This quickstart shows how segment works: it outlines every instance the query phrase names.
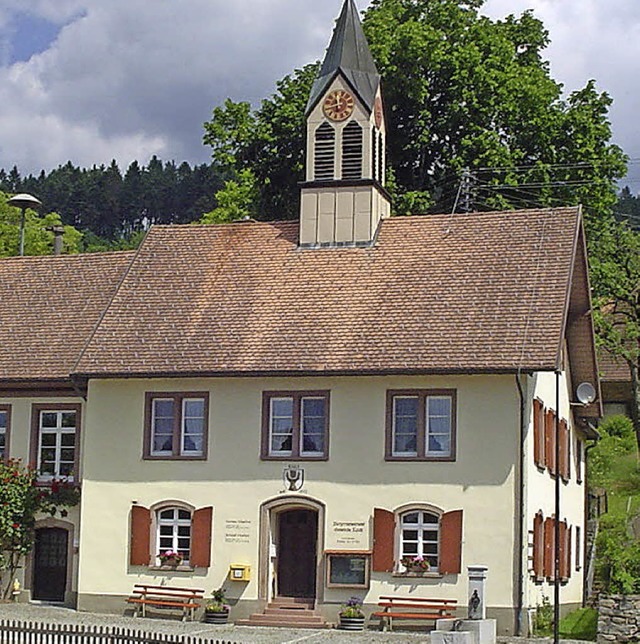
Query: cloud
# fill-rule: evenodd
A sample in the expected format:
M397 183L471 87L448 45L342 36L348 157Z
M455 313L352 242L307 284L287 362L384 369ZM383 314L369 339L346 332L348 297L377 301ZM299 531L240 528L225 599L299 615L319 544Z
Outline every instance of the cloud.
M337 9L309 0L244 0L235 4L218 0L181 0L180 4L169 0L86 0L66 3L65 9L53 10L59 0L40 0L32 9L37 15L65 22L51 48L23 62L0 69L0 167L17 163L28 172L61 164L70 158L74 163L107 162L114 156L125 167L134 157L144 162L153 152L175 160L206 161L210 152L201 145L202 126L214 107L228 97L256 102L273 91L275 81L293 68L321 56ZM0 8L0 17L19 4L5 1Z
M509 13L520 13L528 8L533 9L534 15L541 19L550 33L551 44L546 53L551 62L552 76L563 83L567 92L582 88L589 79L596 79L599 90L608 92L614 100L609 114L613 123L614 141L633 157L640 157L640 132L635 123L640 107L640 89L635 81L640 73L640 4L635 0L537 0L488 0L484 10L492 17L501 17Z
M0 0L0 62L4 40L11 40L14 22L25 14L56 25L57 35L48 48L25 61L0 67L0 167L18 166L23 173L52 168L70 159L75 164L109 163L113 157L125 168L134 158L145 164L152 154L178 161L207 162L210 151L201 144L203 122L226 97L256 102L273 92L277 80L295 68L322 57L341 3L312 0L179 0L30 0L26 12L24 0ZM495 18L531 7L550 30L553 42L548 51L554 76L570 90L579 89L591 77L598 79L598 86L610 92L616 101L612 112L617 142L640 157L640 135L634 126L640 92L634 83L640 64L640 6L633 0L488 0L485 11ZM364 10L369 2L359 2Z

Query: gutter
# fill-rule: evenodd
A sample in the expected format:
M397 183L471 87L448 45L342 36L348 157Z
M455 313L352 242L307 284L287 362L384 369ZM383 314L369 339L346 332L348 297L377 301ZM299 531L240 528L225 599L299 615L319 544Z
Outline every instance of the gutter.
M516 491L518 511L518 517L516 537L516 550L519 562L517 567L515 627L514 631L516 636L522 636L523 621L525 562L524 554L525 514L525 484L524 477L525 455L525 438L527 428L525 414L526 403L522 384L520 379L522 375L518 373L515 378L520 403L519 408L520 432L519 439L519 458L516 471Z

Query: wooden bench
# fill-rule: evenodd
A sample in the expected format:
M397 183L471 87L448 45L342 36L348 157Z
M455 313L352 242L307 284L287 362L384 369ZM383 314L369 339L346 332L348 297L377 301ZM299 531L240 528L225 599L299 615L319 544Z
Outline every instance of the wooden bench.
M145 618L147 605L162 608L182 609L182 620L186 622L187 618L194 619L195 610L200 607L203 600L204 590L199 589L140 584L135 584L131 597L126 601L135 605L134 616L140 615Z
M457 604L457 600L445 599L436 599L409 597L381 596L378 605L384 610L373 613L373 616L380 617L380 630L392 630L394 619L427 620L434 621L438 619L454 617Z

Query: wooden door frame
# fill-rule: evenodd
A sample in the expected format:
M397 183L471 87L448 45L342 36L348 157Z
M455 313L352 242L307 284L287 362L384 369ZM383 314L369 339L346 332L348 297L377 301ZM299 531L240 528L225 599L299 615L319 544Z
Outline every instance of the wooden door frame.
M316 568L316 588L315 595L316 603L322 603L324 599L324 579L323 575L325 510L325 504L313 498L292 495L275 497L263 503L260 508L259 544L258 599L266 603L270 597L269 589L270 581L270 542L272 519L282 512L299 509L310 510L317 513Z
M74 548L75 527L72 522L51 518L37 521L35 525L35 531L43 529L57 528L67 530L67 560L64 603L67 603L67 599L74 590L73 576L73 570L75 547ZM34 546L25 563L25 583L29 583L30 597L32 600L35 587L35 540ZM63 602L51 602L56 604Z

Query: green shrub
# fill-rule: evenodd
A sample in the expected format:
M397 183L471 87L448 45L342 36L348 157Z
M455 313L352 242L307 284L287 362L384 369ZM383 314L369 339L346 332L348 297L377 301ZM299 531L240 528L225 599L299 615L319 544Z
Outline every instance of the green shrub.
M548 636L552 634L553 630L554 608L547 596L542 596L542 603L537 605L533 620L533 634L536 636Z
M582 608L574 611L565 616L560 622L559 629L559 633L562 638L595 641L597 636L597 631L598 611L592 608Z
M630 535L627 523L627 517L623 514L608 514L601 517L600 522L600 529L597 541L597 573L604 586L605 592L614 593L631 594L640 593L640 544Z
M628 468L623 458L636 453L636 440L633 425L630 419L622 415L616 415L608 418L601 423L598 429L602 437L595 447L589 453L589 470L590 482L592 486L609 487L610 481L622 478L615 473L619 467ZM626 479L628 475L634 472L623 472L622 477ZM631 468L637 471L637 467L631 462Z
M633 449L635 445L635 434L632 421L631 419L624 415L613 415L603 420L599 426L598 431L602 434L619 438L629 445L630 449Z

